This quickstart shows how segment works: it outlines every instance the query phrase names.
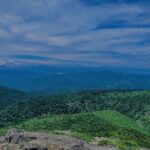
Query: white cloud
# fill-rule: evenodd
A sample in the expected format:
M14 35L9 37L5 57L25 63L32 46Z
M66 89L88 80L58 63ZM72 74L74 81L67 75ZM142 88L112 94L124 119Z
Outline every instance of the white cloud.
M5 54L5 61L12 56L11 60L20 64L25 61L29 63L48 63L52 64L65 63L80 63L81 65L90 64L118 65L127 66L130 58L134 56L134 62L135 67L139 59L146 55L150 55L149 41L148 36L150 36L150 8L143 4L110 4L106 3L101 5L90 7L81 4L77 1L71 0L20 0L14 0L13 3L9 0L2 0L0 3L0 54L0 60ZM27 55L27 54L47 56L56 59L54 60L28 60L24 60L13 58L14 55ZM124 28L110 28L116 22L121 21L127 26ZM106 27L98 30L93 29L100 25L105 26L106 23ZM143 58L140 63L147 66ZM119 59L116 55L121 55ZM146 60L149 65L150 61ZM140 25L140 29L138 26L135 25ZM107 26L109 24L109 29Z

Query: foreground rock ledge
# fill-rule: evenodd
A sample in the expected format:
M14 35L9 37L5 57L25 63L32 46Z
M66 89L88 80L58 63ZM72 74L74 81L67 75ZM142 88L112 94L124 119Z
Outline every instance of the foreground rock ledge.
M63 135L62 136L58 135L51 135L44 133L36 133L21 131L22 130L10 129L5 136L0 138L0 150L119 150L117 149L112 147L106 146L103 147L91 145L79 139Z

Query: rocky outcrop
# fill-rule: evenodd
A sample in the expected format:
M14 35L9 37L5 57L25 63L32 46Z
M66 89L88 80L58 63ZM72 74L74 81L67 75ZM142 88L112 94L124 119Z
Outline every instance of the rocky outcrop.
M58 135L51 135L44 133L37 133L29 132L13 129L11 130L9 130L5 136L0 138L0 150L117 150L116 148L110 147L102 147L91 145L79 139L63 135L62 136Z

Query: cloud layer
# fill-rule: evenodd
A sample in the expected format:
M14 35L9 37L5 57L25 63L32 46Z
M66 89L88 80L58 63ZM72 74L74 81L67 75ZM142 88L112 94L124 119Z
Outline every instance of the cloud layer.
M31 65L38 64L60 65L101 66L120 67L149 68L150 64L150 6L149 0L133 0L132 2L128 0L72 0L14 0L0 0L0 64Z

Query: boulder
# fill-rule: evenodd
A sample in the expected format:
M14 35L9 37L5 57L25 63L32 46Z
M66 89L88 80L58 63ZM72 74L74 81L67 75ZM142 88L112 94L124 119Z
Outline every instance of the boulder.
M35 132L28 132L20 130L12 129L10 130L8 130L7 134L3 137L0 138L0 150L41 150L119 150L115 148L107 146L104 147L91 145L79 139L68 136L62 135L50 135L45 133L39 132L33 133Z

